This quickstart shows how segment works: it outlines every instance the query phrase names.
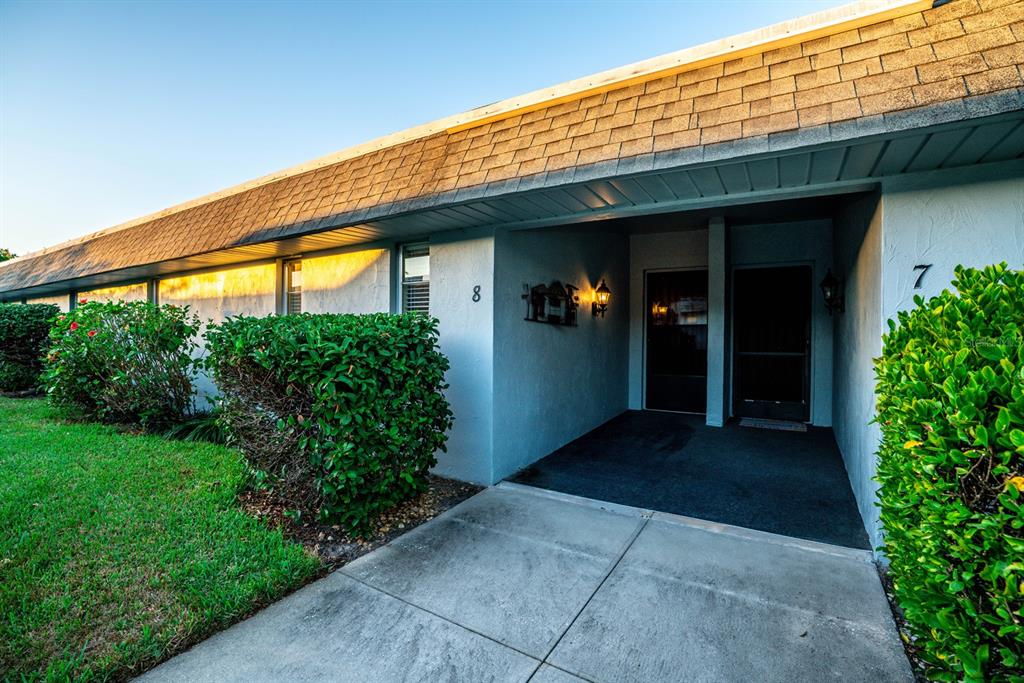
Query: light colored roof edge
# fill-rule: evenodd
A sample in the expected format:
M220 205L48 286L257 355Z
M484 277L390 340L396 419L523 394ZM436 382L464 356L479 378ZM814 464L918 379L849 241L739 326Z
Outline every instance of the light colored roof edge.
M0 268L18 261L36 257L271 183L366 154L442 132L454 132L575 99L667 75L687 71L878 22L931 8L934 0L859 0L851 3L616 68L496 102L387 135L166 208L162 210L47 247L0 263Z

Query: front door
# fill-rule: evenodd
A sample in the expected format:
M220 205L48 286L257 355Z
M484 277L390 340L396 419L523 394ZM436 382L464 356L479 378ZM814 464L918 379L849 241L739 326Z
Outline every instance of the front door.
M811 308L811 269L808 265L784 267L737 269L734 276L734 360L733 411L736 416L805 421L809 419L809 388Z
M705 269L667 272L649 272L646 277L646 332L647 342L646 397L645 407L649 409L699 413L706 413L707 365L707 316L708 274Z

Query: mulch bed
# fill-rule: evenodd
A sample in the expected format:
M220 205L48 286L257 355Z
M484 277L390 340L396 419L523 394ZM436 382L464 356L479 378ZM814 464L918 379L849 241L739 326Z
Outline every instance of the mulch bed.
M913 674L917 683L927 683L928 679L925 673L927 669L925 661L921 658L919 649L916 645L902 610L898 605L894 594L891 575L886 567L879 566L878 569L882 584L907 657L910 662Z
M481 486L430 475L428 491L385 512L377 522L374 532L363 539L347 535L338 526L318 522L310 514L297 521L284 513L291 507L269 490L246 491L239 496L239 502L244 510L275 528L280 528L286 537L300 543L310 552L318 556L324 564L326 571L331 571L385 544L431 519L482 490Z

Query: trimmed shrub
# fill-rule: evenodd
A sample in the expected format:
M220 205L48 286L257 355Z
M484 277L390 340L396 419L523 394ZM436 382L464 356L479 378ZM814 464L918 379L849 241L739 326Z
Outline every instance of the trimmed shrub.
M890 562L895 596L916 639L915 644L930 667L928 675L937 680L1021 680L1024 670L1024 603L1020 587L1024 576L1024 273L1001 265L980 270L956 268L955 293L948 290L926 302L918 296L915 309L898 314L898 324L890 320L882 357L876 361L878 417L883 436L878 471L881 517L885 530L884 550Z
M160 306L141 302L83 302L70 313L57 319L50 331L51 346L44 378L51 403L100 421L140 425L148 429L158 429L179 421L192 410L193 380L196 361L192 358L199 321L186 307Z
M0 391L18 391L30 389L38 385L43 367L43 361L49 342L50 323L60 312L56 305L46 304L0 304Z
M244 452L252 467L274 476L283 495L301 508L317 507L320 516L360 534L379 513L424 490L436 451L444 449L453 414L443 394L448 361L437 348L437 320L418 314L302 315L261 318L237 317L207 330L208 366L220 390L219 410L232 442Z

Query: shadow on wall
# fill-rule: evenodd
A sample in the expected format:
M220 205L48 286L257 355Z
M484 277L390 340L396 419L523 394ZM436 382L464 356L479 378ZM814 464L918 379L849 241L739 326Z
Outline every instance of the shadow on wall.
M619 232L592 227L513 232L500 235L496 245L494 368L494 478L502 478L539 459L626 409L628 345L629 292L628 271L629 239ZM577 328L524 322L526 303L522 298L523 285L549 284L553 279L580 287L580 303ZM593 317L591 310L594 292L604 279L612 294L604 317Z
M872 423L874 415L874 374L872 358L881 355L881 336L883 331L881 290L882 280L881 250L883 205L881 195L876 192L847 199L837 211L835 221L834 259L837 270L844 277L845 312L835 318L833 382L833 430L861 516L873 547L881 544L881 531L875 502L878 485L873 479L876 468L876 454L880 438L878 426Z

